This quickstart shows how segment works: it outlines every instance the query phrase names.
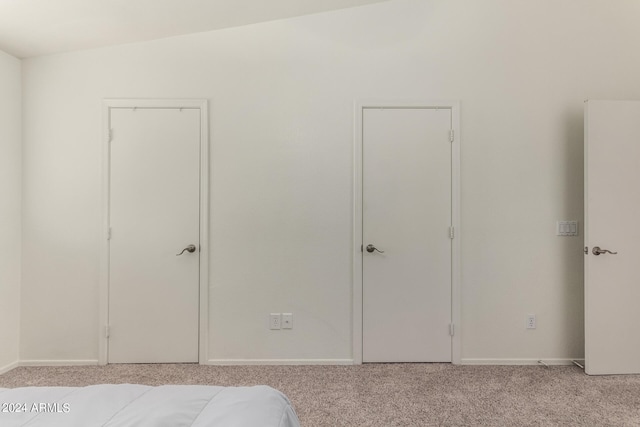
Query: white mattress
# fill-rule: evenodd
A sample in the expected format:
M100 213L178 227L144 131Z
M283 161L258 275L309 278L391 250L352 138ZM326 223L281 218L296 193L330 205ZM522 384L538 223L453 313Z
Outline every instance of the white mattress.
M36 427L44 426L49 427L135 426L172 427L185 426L202 427L206 426L229 427L299 427L299 421L287 397L280 392L267 386L241 387L226 387L187 385L170 385L155 387L141 385L121 384L117 385L98 385L83 387L30 387L10 389L0 389L0 426L5 427L23 426Z

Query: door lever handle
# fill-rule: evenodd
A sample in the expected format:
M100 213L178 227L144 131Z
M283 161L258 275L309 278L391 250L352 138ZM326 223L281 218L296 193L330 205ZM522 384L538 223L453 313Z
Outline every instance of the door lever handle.
M378 249L372 244L368 244L366 248L367 252L372 253L375 251L376 251L380 253L384 253L385 252Z
M600 247L596 246L592 248L592 253L597 256L601 254L607 253L612 254L617 254L617 252L613 252L609 250L605 249L601 249Z
M190 245L189 245L180 252L181 253L176 254L176 256L180 256L181 255L186 251L190 253L191 253L195 252L196 248L196 246L192 244Z

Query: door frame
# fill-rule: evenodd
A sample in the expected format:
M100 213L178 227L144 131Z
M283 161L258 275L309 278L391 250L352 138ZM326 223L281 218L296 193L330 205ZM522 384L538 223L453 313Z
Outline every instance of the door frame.
M111 136L110 125L112 109L131 109L140 108L163 109L198 109L200 113L200 172L199 189L200 197L199 204L200 219L199 308L199 341L198 358L200 364L205 364L208 359L208 323L209 245L209 156L208 103L207 99L104 99L102 103L102 122L101 153L102 200L100 234L99 300L98 339L99 346L98 361L99 365L106 365L108 361L108 351L107 326L109 322L109 263L110 163L110 152L109 148Z
M363 264L362 256L363 226L363 110L367 108L422 109L447 109L451 110L453 136L451 165L452 225L455 231L452 241L451 306L453 331L452 342L452 364L461 364L461 281L460 246L461 238L460 215L460 149L461 143L460 120L460 101L425 101L387 100L357 100L354 104L354 143L353 234L352 263L353 280L352 311L352 350L354 364L362 364L363 352Z

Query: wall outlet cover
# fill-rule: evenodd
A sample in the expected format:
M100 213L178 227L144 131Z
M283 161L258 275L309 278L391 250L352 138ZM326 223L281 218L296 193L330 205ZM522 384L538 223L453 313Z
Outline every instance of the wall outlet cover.
M282 323L281 313L270 313L269 320L269 326L271 330L277 330L281 329Z
M536 329L536 316L535 314L531 314L527 316L526 329Z
M291 313L283 313L282 316L282 328L285 329L292 329L293 327L293 314Z

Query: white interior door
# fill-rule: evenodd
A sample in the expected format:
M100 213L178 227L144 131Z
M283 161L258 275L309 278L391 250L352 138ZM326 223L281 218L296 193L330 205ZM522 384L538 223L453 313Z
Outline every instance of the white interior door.
M640 373L640 342L638 331L640 327L640 222L640 101L587 101L585 109L585 245L586 249L585 262L585 369L588 374L621 374ZM596 256L597 248L617 253L606 252Z
M450 362L452 357L451 322L452 248L450 229L452 225L452 151L450 139L452 120L450 109L423 108L363 108L363 253L363 362Z
M198 361L199 289L199 247L200 109L112 108L110 119L112 138L110 146L110 163L109 220L111 231L109 246L109 289L108 314L109 328L108 363L181 363ZM176 255L191 244L195 250Z

